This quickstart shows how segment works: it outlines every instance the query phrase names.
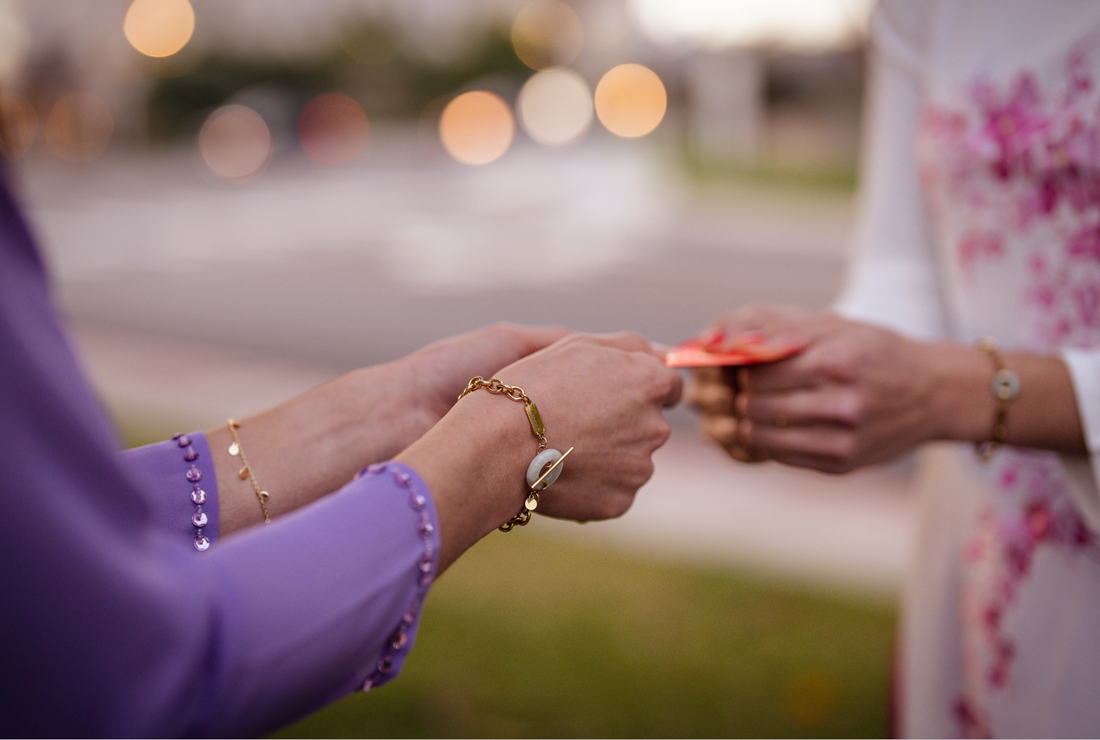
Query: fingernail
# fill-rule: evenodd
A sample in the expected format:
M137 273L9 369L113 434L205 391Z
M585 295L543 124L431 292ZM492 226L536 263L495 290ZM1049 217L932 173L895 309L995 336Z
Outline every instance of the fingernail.
M768 338L763 332L757 331L747 331L738 335L738 344L761 344L766 342Z
M721 329L715 328L710 328L700 333L695 337L695 341L704 347L711 348L721 344L725 339L725 333Z

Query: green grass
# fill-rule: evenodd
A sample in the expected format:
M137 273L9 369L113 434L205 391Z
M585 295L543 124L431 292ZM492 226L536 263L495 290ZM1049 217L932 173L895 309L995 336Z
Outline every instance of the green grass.
M276 737L878 737L887 735L888 672L895 620L892 609L824 597L726 572L649 561L615 551L550 539L526 529L509 535L494 534L474 548L436 584L425 608L419 640L400 677L372 693L354 695L280 732Z
M782 192L853 195L857 184L857 170L855 164L822 163L782 164L767 164L753 165L704 159L683 148L679 149L679 166L690 182L700 185L732 185L767 189Z

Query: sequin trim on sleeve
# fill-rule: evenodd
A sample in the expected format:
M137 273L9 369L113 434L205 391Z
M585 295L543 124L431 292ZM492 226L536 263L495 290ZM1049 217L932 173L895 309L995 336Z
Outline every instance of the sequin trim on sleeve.
M204 529L208 523L208 517L202 508L208 498L201 486L202 472L193 462L199 458L199 452L195 450L189 437L182 434L177 434L172 437L184 451L183 460L191 464L184 475L191 487L190 497L196 509L191 518L191 523L195 529L195 537L193 544L196 550L203 553L210 548L211 542L209 538L205 536Z
M397 627L387 640L386 648L380 656L374 669L363 684L362 691L369 691L383 679L393 669L396 653L408 644L408 630L415 624L417 616L435 576L435 551L432 536L435 530L430 516L427 497L417 489L412 476L400 469L382 463L369 466L359 475L374 475L391 474L398 486L408 491L408 504L420 516L417 531L423 545L423 550L416 564L419 572L417 593L402 616Z

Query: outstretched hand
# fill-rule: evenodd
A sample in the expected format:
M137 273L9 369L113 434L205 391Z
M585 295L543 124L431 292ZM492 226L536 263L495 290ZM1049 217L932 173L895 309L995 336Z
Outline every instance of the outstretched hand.
M936 363L945 349L912 341L892 332L827 313L809 314L783 309L752 308L718 322L714 330L731 340L747 331L762 333L765 343L806 346L801 354L779 362L737 369L707 368L696 371L688 390L688 400L701 414L701 430L724 447L733 458L749 462L771 459L797 466L838 473L890 459L925 441L946 435L936 380Z
M504 385L520 387L541 411L548 445L561 451L574 447L558 480L541 494L537 513L583 521L620 516L629 508L637 491L653 473L652 453L666 441L671 431L661 410L678 402L682 391L680 373L665 366L646 340L637 335L625 333L605 336L572 335L494 372ZM396 458L419 470L433 492L442 532L441 571L482 536L516 515L528 494L524 475L538 448L522 406L503 396L480 390L467 395L434 427ZM489 375L483 368L474 375Z
M538 513L581 521L619 517L629 508L638 489L653 475L652 453L668 440L670 429L661 409L675 405L681 397L682 383L679 372L666 368L645 339L633 333L600 336L573 335L500 371L501 376L507 383L521 386L536 401L546 425L548 443L561 451L573 446L575 450L564 464L565 472L541 498Z

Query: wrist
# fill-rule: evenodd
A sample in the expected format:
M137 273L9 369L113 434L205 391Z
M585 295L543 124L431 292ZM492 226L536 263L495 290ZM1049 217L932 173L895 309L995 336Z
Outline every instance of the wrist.
M939 401L933 405L937 426L933 439L972 442L982 442L990 439L990 434L996 414L996 400L990 392L990 385L994 369L985 353L977 348L964 345L943 343L937 346L936 369L932 376L933 397Z
M442 546L441 561L445 566L477 541L514 516L524 502L527 493L524 476L536 445L522 407L487 394L474 394L464 399L427 433L394 458L416 469L431 490L440 521Z

